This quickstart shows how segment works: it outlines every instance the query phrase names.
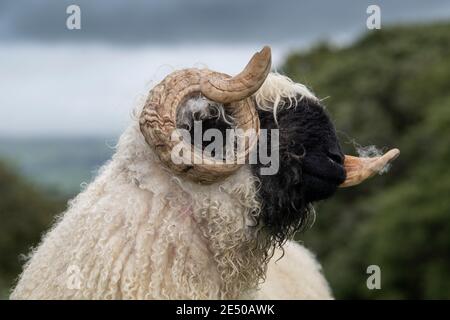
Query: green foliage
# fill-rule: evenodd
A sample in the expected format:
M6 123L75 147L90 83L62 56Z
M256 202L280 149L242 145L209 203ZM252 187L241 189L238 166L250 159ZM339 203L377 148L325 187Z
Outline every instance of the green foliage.
M48 229L52 221L55 214L62 211L65 205L63 201L45 194L19 176L14 173L10 167L0 162L0 276L0 298L6 298L11 287L20 272L24 259L20 259L20 255L26 255L29 251L31 247L37 244L43 231Z
M335 197L319 205L317 221L313 228L298 238L317 253L337 298L450 298L450 117L450 24L445 24L395 27L370 32L350 47L335 48L322 44L305 53L291 54L282 70L294 79L313 88L319 97L328 97L324 102L333 117L346 153L355 154L354 146L375 144L385 148L398 147L402 153L388 174L373 179L358 187L339 190ZM382 290L368 290L366 286L366 267L372 264L380 265L382 278Z

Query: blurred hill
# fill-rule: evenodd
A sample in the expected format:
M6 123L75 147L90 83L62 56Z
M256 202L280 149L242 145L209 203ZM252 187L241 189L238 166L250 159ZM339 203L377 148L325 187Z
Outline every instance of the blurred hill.
M21 174L28 177L33 182L44 187L53 189L52 192L57 192L61 194L70 196L79 193L81 182L89 182L99 168L103 164L111 157L116 139L100 137L70 138L0 138L0 157L15 165Z
M18 275L24 262L23 256L29 253L30 249L38 243L43 232L49 228L56 214L62 212L65 206L65 201L57 196L44 193L36 186L26 181L21 177L14 173L12 169L4 163L0 162L0 276L0 298L6 298L14 280Z
M325 98L324 103L333 117L346 153L355 154L355 146L373 144L385 148L398 147L402 153L387 175L373 179L358 187L340 190L334 198L318 205L318 216L314 227L299 238L318 255L337 298L412 298L419 299L450 298L450 48L450 24L436 24L396 27L370 32L348 48L332 48L323 43L306 52L292 53L281 70L297 81L304 83L313 89L319 97ZM382 290L368 290L366 286L366 268L373 264L380 266L382 276Z
M82 183L88 183L100 167L112 155L115 140L100 137L90 138L7 138L0 138L0 174L0 299L6 298L13 282L18 275L25 260L24 255L28 254L31 248L37 245L43 233L48 230L54 220L54 216L64 210L68 199L80 191Z
M355 145L376 145L384 148L399 147L402 153L387 175L375 178L358 187L340 190L334 198L317 205L318 217L313 228L297 237L317 254L336 297L345 298L450 298L450 171L448 166L450 155L450 24L424 25L395 27L369 32L349 47L336 48L321 44L305 52L296 52L289 56L281 70L295 80L311 87L324 101L336 124L343 147L347 153L355 154ZM95 171L112 153L106 139L4 139L0 140L0 157L8 159L15 167L0 165L0 297L4 297L12 282L20 271L19 255L27 253L29 248L37 243L42 233L50 226L54 216L64 209L67 195L77 193L81 182L88 182ZM373 264L379 265L382 273L381 290L368 290L366 286L366 268ZM23 175L32 182L25 181Z

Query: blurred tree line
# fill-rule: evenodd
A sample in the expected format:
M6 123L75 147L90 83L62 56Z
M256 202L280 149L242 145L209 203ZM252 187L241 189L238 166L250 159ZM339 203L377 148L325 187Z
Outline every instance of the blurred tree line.
M22 266L25 261L25 255L29 253L30 249L39 242L42 233L49 228L56 214L62 212L65 206L65 202L57 193L45 192L15 173L12 167L0 161L0 299L8 297L12 284L19 274Z
M393 27L369 32L351 46L336 48L321 44L308 51L291 54L281 70L297 81L311 87L327 107L335 122L342 145L346 153L355 154L355 145L376 145L385 149L397 147L402 151L388 174L371 180L358 187L339 190L335 197L317 206L317 219L314 227L297 237L314 251L323 265L325 273L337 298L426 298L450 298L450 47L450 24L441 24ZM381 290L368 290L366 268L373 264L381 267Z
M355 143L389 148L398 147L403 152L386 175L373 179L358 187L339 190L335 197L317 205L318 218L312 229L297 237L317 253L336 298L450 298L450 171L448 165L450 156L450 24L431 25L394 27L370 32L349 47L335 48L323 43L308 51L291 54L281 70L294 79L313 88L333 116L345 153L355 154ZM14 280L19 274L23 261L19 255L28 253L30 248L37 244L42 234L51 224L56 214L64 210L66 200L55 192L39 189L19 176L7 165L0 163L0 297L6 298ZM381 290L368 290L366 286L366 268L373 264L381 267Z

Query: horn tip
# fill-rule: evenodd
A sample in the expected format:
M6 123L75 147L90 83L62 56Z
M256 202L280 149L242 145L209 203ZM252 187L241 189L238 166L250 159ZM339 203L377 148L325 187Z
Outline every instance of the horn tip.
M387 157L389 162L395 160L400 154L400 150L397 148L395 148L390 150L383 156Z
M258 53L265 58L267 58L271 57L271 47L267 45L263 47Z

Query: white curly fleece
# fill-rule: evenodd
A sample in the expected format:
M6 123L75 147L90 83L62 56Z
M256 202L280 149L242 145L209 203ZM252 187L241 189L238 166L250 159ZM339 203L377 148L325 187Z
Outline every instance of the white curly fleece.
M44 237L40 245L32 251L16 286L11 295L12 299L227 299L255 297L257 288L266 275L268 261L274 246L255 223L261 209L257 200L257 184L248 166L244 166L232 176L225 180L208 186L203 186L173 175L164 167L145 141L136 119L120 138L116 152L111 161L104 165L95 179L86 189L70 202L67 211L60 216L54 226ZM318 284L316 289L298 293L291 298L330 297L329 289L314 259L303 248L286 250L287 256L280 261L306 261L294 271L312 277L311 285ZM279 270L275 264L269 268L269 279L260 294L268 291L273 293L271 298L282 297L268 286L278 282ZM298 289L305 287L304 277L296 277L285 283ZM303 266L312 270L301 270Z

